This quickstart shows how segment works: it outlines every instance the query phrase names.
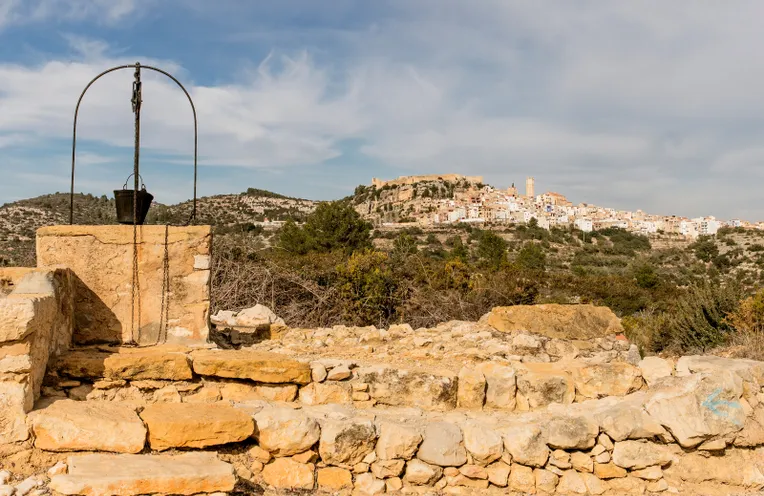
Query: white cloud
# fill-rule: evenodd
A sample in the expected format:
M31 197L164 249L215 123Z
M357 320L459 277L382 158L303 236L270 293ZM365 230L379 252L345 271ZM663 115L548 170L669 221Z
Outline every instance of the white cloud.
M4 25L36 23L47 21L78 21L91 20L101 24L112 24L121 21L130 16L140 15L142 10L153 4L154 0L0 0L0 30Z

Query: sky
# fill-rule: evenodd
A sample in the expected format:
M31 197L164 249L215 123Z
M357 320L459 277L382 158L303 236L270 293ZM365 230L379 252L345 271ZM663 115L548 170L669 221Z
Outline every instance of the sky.
M81 91L101 70L138 61L170 72L186 86L195 104L199 123L199 196L241 192L251 187L318 200L342 198L373 177L390 179L403 175L450 173L481 175L494 187L523 186L526 176L535 176L537 193L556 190L573 201L659 214L764 220L764 59L759 53L764 45L764 2L757 0L712 1L510 0L113 0L0 0L0 203L69 189L73 112ZM121 70L99 79L85 95L79 112L76 191L111 195L133 170L132 70ZM144 182L160 203L173 203L190 198L193 191L193 119L188 99L169 78L143 71L141 170Z

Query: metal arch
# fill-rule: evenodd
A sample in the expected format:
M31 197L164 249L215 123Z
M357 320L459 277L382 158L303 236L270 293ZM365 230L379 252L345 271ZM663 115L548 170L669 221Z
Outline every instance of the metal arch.
M182 90L190 103L193 115L194 127L194 170L193 193L193 203L192 212L190 217L188 223L192 223L196 221L197 205L198 151L198 124L197 115L194 103L189 93L180 81L169 73L156 67L137 64L122 65L111 68L104 71L91 80L86 86L79 97L75 110L73 122L72 161L71 174L70 197L70 212L69 221L71 226L73 223L74 201L75 167L76 159L76 142L78 115L80 106L85 95L90 87L99 79L107 74L118 70L139 68L152 70L168 77L176 83Z

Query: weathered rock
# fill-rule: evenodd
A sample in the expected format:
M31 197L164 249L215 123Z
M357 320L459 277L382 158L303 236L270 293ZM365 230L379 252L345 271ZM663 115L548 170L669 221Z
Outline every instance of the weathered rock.
M301 388L299 392L299 396L300 402L306 405L343 404L348 404L352 403L352 393L349 384L327 383L315 383L315 382Z
M641 479L654 481L663 478L663 472L661 466L653 466L642 469L630 471L630 475Z
M192 353L193 365L194 372L200 375L239 379L246 379L266 383L286 383L307 384L311 382L311 370L309 364L296 361L285 356L274 353L245 350L199 350Z
M515 424L510 426L504 427L499 430L503 437L504 445L505 449L512 455L512 459L520 464L533 467L542 467L546 464L549 454L549 450L545 433L538 425L532 424Z
M546 425L547 437L547 443L551 448L564 449L586 449L594 446L599 432L599 426L591 417L580 415L582 416L557 416L552 418Z
M608 396L623 396L639 389L643 385L640 369L627 363L621 362L613 362L606 364L598 364L581 367L574 369L575 384L578 394L588 398L598 398Z
M417 450L423 439L420 429L416 427L394 422L382 421L379 425L379 438L376 444L376 453L378 458L383 460L396 459L410 460L415 455Z
M319 446L319 453L323 462L333 465L345 464L352 465L362 462L366 455L374 450L376 435L376 430L372 420L358 419L349 419L345 420L327 420L322 425Z
M402 472L405 464L405 460L378 460L371 464L370 468L375 477L382 479L399 476Z
M115 380L121 379L128 380L170 380L175 381L192 379L193 375L186 354L173 347L161 347L133 349L123 348L117 348L114 353L87 351L72 351L62 356L55 362L54 367L60 374L75 378L104 379Z
M323 382L327 377L328 373L325 367L321 363L315 362L310 363L311 371L311 377L313 382Z
M322 468L317 471L317 482L319 489L328 490L339 490L353 487L352 473L348 470L337 467L328 467L326 468Z
M472 456L475 462L480 465L487 465L501 458L503 450L503 440L501 435L481 424L474 422L469 422L462 426L465 447Z
M486 389L485 407L492 408L506 410L514 410L516 403L516 374L514 369L509 366L491 362L485 362L478 365L476 369L484 375L487 384Z
M537 492L552 494L555 492L559 479L557 475L547 470L537 468L533 471L535 479L536 487Z
M134 409L117 403L97 402L82 402L70 400L61 400L54 402L45 408L29 413L29 421L35 436L35 446L40 449L51 451L106 451L120 453L138 453L143 450L146 439L146 429Z
M764 455L761 449L757 450L727 450L724 456L715 456L707 457L697 453L689 453L681 457L668 468L663 470L667 477L678 478L691 483L700 484L707 482L712 482L759 490L764 488L764 475L761 468L764 461Z
M284 320L278 317L274 312L264 305L258 304L253 307L245 309L237 313L235 319L235 323L237 326L254 327L273 324L280 325L285 325Z
M467 464L462 466L458 469L460 473L466 477L474 479L488 480L488 474L486 470L483 466L471 464Z
M497 330L505 332L520 331L525 331L546 336L552 338L587 340L622 333L623 329L617 316L607 307L597 307L590 305L569 305L545 304L543 305L521 305L494 308L488 316L486 323Z
M646 357L639 362L639 367L642 375L649 388L652 387L657 381L665 377L669 377L672 375L674 367L670 361L654 356Z
M623 468L618 466L611 462L605 464L595 463L594 466L593 472L598 478L603 479L621 478L627 476L627 471Z
M97 496L101 495L130 496L148 493L157 493L187 495L232 491L236 482L232 466L217 459L216 454L206 453L188 453L179 455L108 455L94 454L71 456L67 461L69 472L65 475L56 475L51 478L50 488L64 495L78 495Z
M535 492L535 476L532 468L526 466L513 463L511 469L508 482L510 489L524 493L531 493Z
M439 466L431 465L417 459L411 459L406 465L406 469L404 479L407 483L415 485L431 485L441 477L443 473L443 469Z
M648 397L643 393L636 393L624 398L617 398L613 397L583 402L581 407L592 415L606 434L615 441L620 441L628 439L646 439L667 435L666 431L660 423L645 411L644 404Z
M267 407L254 415L256 427L255 434L261 447L276 456L289 456L303 452L311 448L320 439L320 429L318 423L301 411L289 408Z
M370 473L366 473L357 476L355 484L355 493L364 496L373 496L384 493L386 490L386 485L384 481L377 479Z
M675 458L668 448L662 445L649 442L635 441L627 441L615 442L612 460L618 466L633 470L640 469L655 465L659 466L663 466L672 462Z
M754 411L752 416L747 419L744 428L736 434L734 445L738 447L745 447L750 448L764 445L764 405L759 405Z
M464 408L481 409L485 401L486 389L486 380L483 374L479 371L472 368L464 367L460 370L458 377L458 390L457 405Z
M32 403L33 397L30 385L13 382L0 382L0 445L24 441L29 438L29 431L25 423L26 419L26 412L32 408Z
M457 401L458 380L456 374L448 371L425 371L400 369L376 366L357 368L357 375L360 382L369 384L369 393L378 403L393 406L413 406L436 410L449 410L456 407Z
M149 443L152 449L159 450L174 448L200 448L242 441L253 435L254 427L253 418L241 410L223 404L177 404L172 403L150 405L141 412L141 417L148 427Z
M262 472L263 480L269 485L275 488L290 489L313 489L314 485L314 467L311 465L298 463L290 458L277 458L271 463L265 466Z
M570 404L575 400L575 384L571 373L559 367L555 364L535 363L522 364L517 373L517 388L518 396L522 396L530 409L541 408L553 403Z
M645 493L646 485L645 481L634 477L626 476L628 477L609 479L608 484L610 487L611 493L616 494L640 495Z
M466 451L462 443L463 436L460 428L453 424L445 422L433 422L426 426L424 434L424 439L417 454L419 459L430 464L445 467L463 465L467 460L467 456Z
M341 364L341 365L334 367L328 372L326 380L337 381L341 381L349 378L353 375L350 369L347 364Z
M567 470L561 475L557 488L557 492L564 495L571 494L589 494L589 491L587 487L586 482L582 474L574 470Z
M573 469L579 472L593 473L593 461L591 457L587 454L579 451L576 451L570 454L570 461Z
M221 395L224 400L236 402L243 402L256 400L260 400L282 402L291 402L296 398L298 389L297 385L292 384L276 385L256 385L241 383L224 383L220 389Z
M510 466L502 461L498 461L487 466L486 470L489 482L499 487L507 487L510 471Z
M730 371L720 371L713 376L699 375L677 378L654 392L646 403L645 408L651 417L668 429L681 446L687 448L695 447L710 438L731 434L741 430L745 423L746 415L740 402L743 391L742 378Z
M724 371L730 372L741 378L745 382L753 383L759 387L764 387L764 362L755 360L735 359L725 358L709 355L703 356L686 356L681 358L677 361L676 368L677 375L686 375L690 373L706 373L710 375L714 375Z

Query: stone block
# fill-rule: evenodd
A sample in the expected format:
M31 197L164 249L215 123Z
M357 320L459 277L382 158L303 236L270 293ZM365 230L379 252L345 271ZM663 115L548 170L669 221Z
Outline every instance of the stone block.
M60 374L77 379L96 379L103 378L107 379L142 380L188 380L194 377L186 354L178 348L160 346L147 348L115 348L113 353L90 351L72 351L60 357L53 366Z
M579 340L589 340L600 337L605 337L624 332L620 320L609 308L590 305L573 305L544 304L540 305L521 305L494 308L487 317L486 323L492 327L502 332L525 331L553 338Z
M172 448L201 448L243 441L254 433L254 425L252 417L243 411L226 405L218 404L201 404L170 403L150 405L141 412L141 417L147 426L150 448L161 451Z
M357 370L357 377L360 382L369 384L369 395L380 404L395 406L414 406L432 410L449 410L456 407L458 386L457 374L449 371L431 371L411 369L402 369L380 366L362 367Z
M274 353L245 350L199 350L192 353L193 365L194 372L200 375L236 379L247 379L258 382L267 383L286 383L307 384L311 382L311 370L309 364L297 361L286 356Z

